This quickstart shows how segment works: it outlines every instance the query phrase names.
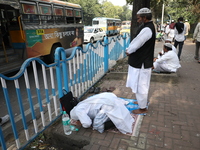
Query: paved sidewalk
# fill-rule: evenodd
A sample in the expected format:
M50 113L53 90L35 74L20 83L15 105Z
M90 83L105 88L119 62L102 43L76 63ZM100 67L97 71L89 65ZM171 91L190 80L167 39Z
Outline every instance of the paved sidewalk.
M178 82L174 83L168 82L157 82L151 81L149 96L150 103L148 113L143 119L138 137L131 137L126 135L113 133L105 131L105 132L101 134L91 129L86 129L82 128L77 132L70 135L71 137L76 136L75 138L80 137L78 141L85 140L90 143L81 149L88 150L161 150L179 150L177 149L186 150L200 150L200 108L199 110L200 102L199 96L200 90L200 85L199 87L200 79L200 66L194 58L195 46L190 40L187 40L183 48L181 59L181 67L177 73L178 77ZM125 79L120 79L116 80L103 78L98 84L98 86L103 87L116 87L116 90L114 92L117 96L126 98L135 99L135 94L132 93L130 89L125 87L126 81ZM51 129L51 131L63 134L62 124L60 123ZM158 42L160 43L156 43L155 56L163 48L163 42Z

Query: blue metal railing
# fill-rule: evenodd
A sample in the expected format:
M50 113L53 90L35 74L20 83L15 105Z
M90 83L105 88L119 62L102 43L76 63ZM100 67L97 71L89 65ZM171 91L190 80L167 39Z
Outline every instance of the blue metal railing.
M76 47L69 58L66 58L66 51L61 47L57 48L55 54L55 63L48 65L38 58L30 58L25 61L16 75L9 77L0 74L0 79L3 92L0 91L0 96L4 97L6 103L7 111L10 117L10 122L0 128L0 137L1 149L6 150L11 144L15 144L18 149L24 149L27 145L61 116L61 109L59 101L59 98L63 96L63 88L67 91L72 91L75 96L80 98L96 83L103 77L114 64L118 60L125 57L125 50L129 44L130 40L129 36L125 35L122 38L121 36L109 38L105 37L103 42L99 41L95 44L88 43L85 51L80 47ZM14 141L6 140L6 134L12 134L15 140ZM16 110L20 115L16 116ZM7 133L8 129L11 133ZM9 129L12 127L11 132Z

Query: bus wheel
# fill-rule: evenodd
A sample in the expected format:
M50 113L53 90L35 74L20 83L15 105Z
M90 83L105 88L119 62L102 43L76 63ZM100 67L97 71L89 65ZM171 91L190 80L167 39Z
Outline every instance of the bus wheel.
M49 64L50 63L54 63L55 61L54 62L54 57L55 51L57 47L62 47L58 44L54 44L51 49L51 50L50 54L45 56L45 62Z
M94 39L93 37L90 39L90 43L94 43Z

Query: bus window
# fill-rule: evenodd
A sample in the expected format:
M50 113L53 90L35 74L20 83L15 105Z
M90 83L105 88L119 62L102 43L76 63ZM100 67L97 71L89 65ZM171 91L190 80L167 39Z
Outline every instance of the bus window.
M73 10L71 9L66 9L66 11L67 19L66 17L67 23L74 23L74 21Z
M51 7L49 6L40 6L40 10L42 15L51 15Z
M52 14L50 5L40 5L39 9L40 7L40 11L41 17L40 15L41 21L41 23L44 24L53 24L54 20L53 22L53 18L51 14Z
M56 7L55 9L54 7L55 17L54 15L55 21L55 23L58 24L63 24L65 21L65 19L63 15L63 11L62 7Z
M25 14L22 14L22 19L25 25L26 24L39 24L39 15L35 15L37 14L36 7L36 5L28 4L22 4L23 12Z
M98 25L99 23L99 21L93 21L93 25Z
M75 18L75 22L78 23L82 23L81 15L81 11L80 10L76 10L74 11L75 15L74 13Z

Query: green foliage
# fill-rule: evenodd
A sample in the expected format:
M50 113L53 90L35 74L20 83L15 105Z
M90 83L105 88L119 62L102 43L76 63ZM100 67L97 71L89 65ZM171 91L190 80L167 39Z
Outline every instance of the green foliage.
M82 7L83 11L84 23L86 25L92 25L92 19L96 17L104 17L117 18L123 20L121 21L127 20L131 20L131 16L132 16L131 12L132 12L126 5L122 7L120 6L115 6L110 2L106 0L103 0L100 4L98 0L63 0L64 1L65 1L78 4Z

